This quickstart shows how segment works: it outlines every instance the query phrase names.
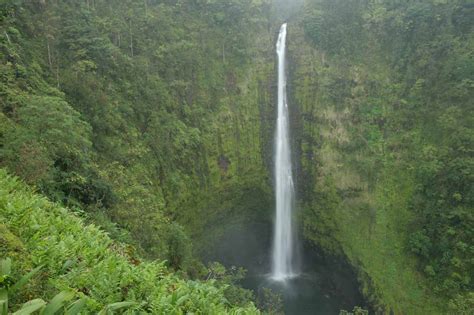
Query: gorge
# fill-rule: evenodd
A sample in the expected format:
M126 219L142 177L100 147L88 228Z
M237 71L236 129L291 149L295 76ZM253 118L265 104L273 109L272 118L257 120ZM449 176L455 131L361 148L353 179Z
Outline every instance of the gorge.
M57 315L82 308L82 313L229 314L469 314L474 307L473 288L473 157L473 6L465 1L248 0L124 0L42 1L6 0L0 6L0 315L33 306L39 312L60 301Z

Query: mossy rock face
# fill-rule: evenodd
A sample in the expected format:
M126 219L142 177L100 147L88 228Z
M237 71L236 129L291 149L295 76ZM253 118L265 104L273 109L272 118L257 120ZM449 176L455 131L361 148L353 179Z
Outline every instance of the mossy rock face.
M15 260L15 258L19 258L25 254L24 252L25 250L24 245L19 238L14 235L4 224L0 224L0 257L10 257Z

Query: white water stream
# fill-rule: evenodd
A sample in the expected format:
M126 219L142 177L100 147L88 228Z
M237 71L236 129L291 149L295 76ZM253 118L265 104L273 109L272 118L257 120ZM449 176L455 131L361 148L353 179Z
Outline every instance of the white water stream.
M292 213L294 198L294 191L292 171L290 142L289 131L289 122L287 98L286 83L286 43L287 25L286 23L281 26L276 47L278 58L278 114L275 139L275 182L276 204L276 217L274 231L274 237L271 278L278 281L284 281L289 278L296 276L294 265L294 238Z

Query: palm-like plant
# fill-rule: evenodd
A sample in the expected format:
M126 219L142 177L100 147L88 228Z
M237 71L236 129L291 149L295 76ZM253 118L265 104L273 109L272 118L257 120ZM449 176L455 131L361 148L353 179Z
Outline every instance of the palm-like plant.
M86 298L76 299L77 293L72 291L61 291L48 303L42 299L34 299L24 303L20 309L13 313L13 315L28 315L37 312L41 315L77 315L82 311L86 304ZM37 267L25 275L15 282L11 275L11 271L12 263L10 258L0 260L0 315L8 315L8 303L9 297L20 290L23 286L27 284L29 280L41 270L42 266ZM105 306L99 313L99 315L106 315L113 314L115 310L131 307L138 303L125 301L110 304Z
M27 302L17 311L12 314L17 315L25 315L37 312L42 315L53 315L62 310L62 314L69 315L74 315L79 313L85 305L85 299L78 299L67 305L70 302L76 297L76 293L73 291L63 291L59 293L48 303L41 299L34 299ZM8 305L9 297L19 291L23 286L27 284L29 280L41 270L42 266L37 267L25 275L15 282L11 275L11 270L12 264L11 259L7 258L0 261L0 315L8 315Z

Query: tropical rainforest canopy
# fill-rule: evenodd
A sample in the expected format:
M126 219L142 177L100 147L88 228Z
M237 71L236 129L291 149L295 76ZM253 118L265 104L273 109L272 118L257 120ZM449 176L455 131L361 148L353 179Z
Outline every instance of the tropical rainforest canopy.
M357 0L0 0L0 315L18 311L48 314L146 314L281 314L281 300L270 291L264 299L240 285L246 270L215 262L215 249L224 244L226 231L258 222L265 227L256 231L258 238L269 239L274 212L273 171L273 142L276 112L276 70L275 41L281 23L288 21L288 100L296 193L297 225L305 246L347 262L355 272L358 285L370 314L473 314L474 301L474 4L468 0L377 1ZM365 310L354 308L356 314L366 314Z

